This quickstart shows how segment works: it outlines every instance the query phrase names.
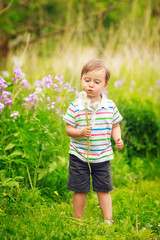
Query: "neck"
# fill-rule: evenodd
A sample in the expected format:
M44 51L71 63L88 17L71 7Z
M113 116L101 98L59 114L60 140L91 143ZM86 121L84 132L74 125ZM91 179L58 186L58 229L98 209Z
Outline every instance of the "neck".
M99 101L97 102L101 102L102 96L101 95L94 97L90 98L89 96L89 98L91 102L91 106L92 105L96 102Z

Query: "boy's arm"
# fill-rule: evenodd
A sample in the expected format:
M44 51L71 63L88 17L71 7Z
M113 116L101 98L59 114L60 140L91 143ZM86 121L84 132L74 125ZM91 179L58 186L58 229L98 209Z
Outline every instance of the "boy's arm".
M90 137L91 135L91 128L93 127L86 127L81 129L77 129L77 128L70 126L72 125L67 124L66 127L66 131L68 136L75 138L80 137L84 137L82 136L86 137Z
M124 144L123 143L122 139L121 138L121 132L120 125L118 124L116 124L112 126L112 136L116 144L116 148L119 150L121 150L122 149Z

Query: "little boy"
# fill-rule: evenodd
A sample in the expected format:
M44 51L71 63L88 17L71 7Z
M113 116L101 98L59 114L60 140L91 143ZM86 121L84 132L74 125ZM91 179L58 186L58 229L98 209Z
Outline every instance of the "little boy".
M121 139L121 130L119 124L119 122L123 119L113 101L106 98L102 91L106 89L110 77L110 73L105 63L99 59L93 59L85 64L81 72L81 82L83 91L85 91L91 104L87 109L88 118L90 118L94 109L93 107L94 103L98 101L100 103L100 107L95 112L94 125L87 127L85 107L81 98L77 99L71 103L64 118L66 125L66 131L71 140L69 154L69 174L68 189L74 191L73 202L74 216L79 219L83 219L83 211L85 206L87 193L90 191L90 173L87 158L87 154L85 154L86 142L88 136L90 140L89 161L91 167L91 171L93 186L93 191L96 191L103 216L105 221L110 224L113 222L112 217L112 204L110 192L113 188L111 177L110 162L113 158L113 153L111 145L111 136L113 137L117 149L120 150L123 148L123 142Z

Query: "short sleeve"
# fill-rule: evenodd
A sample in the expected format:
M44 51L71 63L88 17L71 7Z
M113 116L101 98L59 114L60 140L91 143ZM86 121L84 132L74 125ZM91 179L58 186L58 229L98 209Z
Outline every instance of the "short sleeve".
M120 113L118 109L115 104L114 102L113 111L113 115L112 124L114 125L122 121L123 118Z
M63 119L66 123L74 127L76 127L75 118L75 108L73 103L72 102L67 110L67 113L65 115Z

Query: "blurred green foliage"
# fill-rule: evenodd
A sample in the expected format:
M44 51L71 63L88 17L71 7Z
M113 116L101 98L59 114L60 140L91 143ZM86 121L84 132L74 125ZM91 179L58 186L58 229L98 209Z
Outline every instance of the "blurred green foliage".
M125 133L124 140L126 142L128 157L129 159L133 157L144 157L153 159L155 157L159 157L160 155L160 138L159 140L160 133L160 129L159 114L154 112L154 107L152 102L146 101L145 102L138 99L131 99L127 102L121 101L119 105L120 109L121 112L124 117L125 123L126 123L124 129Z

